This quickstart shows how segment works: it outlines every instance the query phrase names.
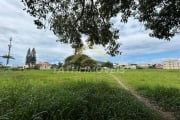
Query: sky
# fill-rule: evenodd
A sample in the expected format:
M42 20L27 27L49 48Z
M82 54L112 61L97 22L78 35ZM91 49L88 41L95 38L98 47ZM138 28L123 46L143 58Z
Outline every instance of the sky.
M32 49L35 48L37 53L37 62L45 61L50 63L55 64L59 62L64 62L64 59L70 55L72 55L74 52L70 45L57 42L58 38L48 29L43 29L39 30L33 23L34 18L32 17L23 10L23 5L20 1L22 0L0 0L0 56L4 55L8 53L8 46L10 37L12 37L12 43L11 54L16 60L10 60L10 65L21 65L25 64L25 60L28 48ZM150 30L145 30L142 24L132 18L130 18L128 23L124 24L120 22L120 14L115 18L110 19L114 23L114 27L120 30L120 37L119 42L122 44L120 48L122 55L114 57L107 55L102 47L97 46L92 50L85 50L84 53L99 61L110 61L114 63L125 64L150 64L161 63L167 60L180 60L180 35L177 35L170 40L172 41L160 40L156 38L149 37ZM5 65L6 60L0 57L0 61ZM85 37L81 38L85 40Z

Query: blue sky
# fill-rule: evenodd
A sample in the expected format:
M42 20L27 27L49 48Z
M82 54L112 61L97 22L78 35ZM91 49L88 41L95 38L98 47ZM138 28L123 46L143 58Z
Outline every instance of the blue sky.
M20 0L1 0L0 5L0 56L7 54L8 50L9 38L12 37L13 39L12 44L13 44L12 48L11 55L15 57L15 60L11 60L9 64L16 65L23 65L25 62L25 58L28 48L35 48L37 52L37 62L46 61L52 63L63 62L66 57L73 54L73 49L68 45L55 42L58 38L50 31L48 29L42 30L37 29L33 22L33 18L24 11L22 10L23 6ZM97 49L93 50L85 50L84 53L98 60L103 61L109 60L115 63L137 63L141 64L148 63L152 64L155 63L161 63L166 60L172 60L176 59L180 60L180 35L176 35L169 43L169 41L161 40L154 38L149 37L150 30L145 30L142 24L135 20L130 18L128 23L124 24L119 22L120 18L120 14L116 18L112 18L112 22L114 23L114 27L118 28L120 31L120 37L119 41L122 45L120 48L123 54L119 56L113 57L106 55L102 47L97 46ZM0 58L0 62L6 63L4 59Z

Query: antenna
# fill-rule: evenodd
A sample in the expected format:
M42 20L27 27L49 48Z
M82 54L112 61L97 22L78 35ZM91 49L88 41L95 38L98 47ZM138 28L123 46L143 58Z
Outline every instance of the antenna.
M6 66L9 62L10 56L11 47L12 47L11 41L12 43L12 37L10 37L10 44L8 44L8 52Z
M12 36L10 39L10 43L8 45L8 54L6 55L0 56L1 57L7 59L6 63L6 67L9 63L9 59L14 59L10 54L11 49L12 45L11 41L12 43Z

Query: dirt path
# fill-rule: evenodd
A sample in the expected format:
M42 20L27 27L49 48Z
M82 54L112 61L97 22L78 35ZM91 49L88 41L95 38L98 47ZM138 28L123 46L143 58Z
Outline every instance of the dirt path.
M151 103L149 100L149 99L146 98L139 95L138 93L131 89L126 86L119 78L114 75L110 74L110 76L114 78L118 83L120 85L126 90L130 92L136 99L142 103L147 107L155 112L159 114L162 119L163 120L176 120L174 116L171 112L166 112L162 111L160 107Z

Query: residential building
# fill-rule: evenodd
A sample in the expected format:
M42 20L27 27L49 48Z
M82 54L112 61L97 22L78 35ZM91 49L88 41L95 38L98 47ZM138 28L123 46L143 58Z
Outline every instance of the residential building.
M163 65L163 69L180 69L180 61L176 60L170 60L168 61L164 61Z
M119 64L119 68L130 69L136 69L137 67L137 65L135 64Z
M150 68L151 65L149 64L141 64L137 66L139 69L146 69Z
M155 66L153 66L157 69L163 69L163 65L161 64L155 64Z
M52 65L47 62L40 62L36 65L38 65L40 70L46 70L51 69L51 67Z

